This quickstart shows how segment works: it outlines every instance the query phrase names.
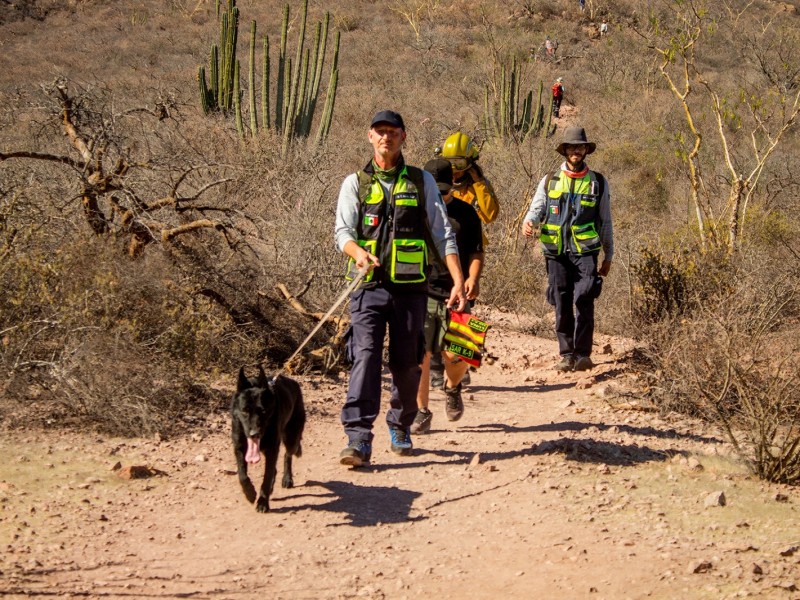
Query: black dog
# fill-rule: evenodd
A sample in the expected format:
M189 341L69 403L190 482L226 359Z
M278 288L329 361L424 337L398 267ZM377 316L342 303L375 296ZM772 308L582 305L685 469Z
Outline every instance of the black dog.
M282 487L293 488L292 465L292 456L301 457L301 440L306 418L301 389L297 382L287 377L279 376L269 380L260 366L257 378L246 378L243 366L239 372L236 392L231 404L232 436L239 480L247 501L256 502L256 491L247 473L247 464L259 463L261 451L265 454L265 473L256 507L258 512L269 512L269 497L274 487L277 471L276 465L281 442L285 445L284 468Z

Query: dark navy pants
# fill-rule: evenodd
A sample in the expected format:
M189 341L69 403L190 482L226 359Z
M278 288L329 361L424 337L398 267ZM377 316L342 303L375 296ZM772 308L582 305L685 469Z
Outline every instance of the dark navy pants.
M560 107L562 99L563 98L554 96L553 99L552 110L553 114L555 117L559 117Z
M599 292L597 281L597 255L577 255L565 254L557 257L547 257L548 289L548 301L555 306L556 316L555 330L558 339L560 356L590 356L592 351L594 323L594 300Z
M350 298L351 335L348 341L348 350L353 363L350 374L347 398L341 414L341 419L349 440L373 440L372 428L381 408L381 382L383 345L387 327L389 334L388 365L392 378L390 405L386 418L388 426L411 427L417 412L416 398L419 385L424 348L423 327L426 313L427 295L423 292L393 292L379 288L355 291Z

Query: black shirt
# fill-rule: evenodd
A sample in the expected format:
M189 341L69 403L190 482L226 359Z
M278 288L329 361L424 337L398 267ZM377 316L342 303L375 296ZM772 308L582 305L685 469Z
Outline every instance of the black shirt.
M456 238L459 255L459 260L465 281L469 276L469 265L473 254L483 252L483 239L480 219L475 210L471 205L458 199L453 198L446 206L451 226L456 234ZM447 299L453 286L453 281L445 265L433 261L434 265L429 282L429 295L434 298Z

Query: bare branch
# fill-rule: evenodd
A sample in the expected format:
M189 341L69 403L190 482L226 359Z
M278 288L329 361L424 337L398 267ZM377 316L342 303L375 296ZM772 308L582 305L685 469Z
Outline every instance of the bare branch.
M44 153L25 151L14 151L16 152L0 153L0 161L1 161L13 158L19 158L41 160L62 163L81 171L85 170L85 164L74 160L68 157Z
M202 219L171 229L164 229L161 234L162 241L166 242L171 240L177 236L204 228L212 228L221 229L224 227L220 223L206 219Z

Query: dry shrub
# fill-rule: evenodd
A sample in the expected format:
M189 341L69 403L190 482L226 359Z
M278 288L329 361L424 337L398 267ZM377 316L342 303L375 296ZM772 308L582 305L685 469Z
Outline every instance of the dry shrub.
M31 408L27 418L48 418L59 424L79 423L119 435L140 435L158 431L167 435L179 414L219 407L221 400L207 385L222 373L233 373L241 365L261 361L278 365L289 356L310 326L310 318L291 314L278 301L259 295L249 280L236 279L239 274L189 269L186 256L152 251L139 260L130 260L113 241L76 235L62 240L63 248L51 252L40 238L28 238L29 245L7 256L0 269L0 285L9 292L0 296L0 389L5 391L3 412L13 412L28 404L31 395L41 396L44 403ZM211 292L219 288L224 299Z
M133 343L128 339L103 331L75 332L66 335L58 360L53 362L46 371L48 391L68 422L87 424L109 434L124 436L145 436L157 432L168 436L187 412L202 411L218 407L225 400L218 394L198 398L199 387L191 378L190 374L179 370L176 361L154 361L147 347Z
M800 290L796 277L778 273L778 268L764 269L764 256L743 253L725 262L720 255L708 256L698 255L699 260L691 262L685 254L672 263L652 251L647 251L638 273L641 283L650 290L651 311L638 314L645 335L650 337L650 357L656 369L656 384L661 392L658 399L665 410L674 410L699 416L718 425L741 457L758 476L773 482L800 483L800 348L796 340Z

